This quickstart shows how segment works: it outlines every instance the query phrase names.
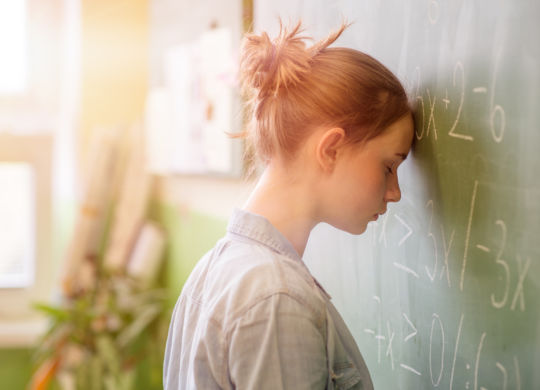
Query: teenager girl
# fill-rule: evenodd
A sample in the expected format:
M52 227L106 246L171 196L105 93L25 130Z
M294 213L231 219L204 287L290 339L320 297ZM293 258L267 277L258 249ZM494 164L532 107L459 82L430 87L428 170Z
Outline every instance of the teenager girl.
M225 236L197 265L183 289L171 321L164 363L164 388L172 389L373 389L368 370L352 336L324 290L309 272L301 259L311 230L322 221L353 234L362 234L369 223L385 212L389 202L397 202L401 197L396 169L408 154L413 137L413 121L406 93L397 78L385 67L367 54L348 48L329 48L346 26L307 49L299 24L290 31L282 28L277 38L271 41L266 33L246 36L243 43L240 66L241 84L249 96L248 107L252 117L248 134L264 167L260 180L244 207L234 211Z

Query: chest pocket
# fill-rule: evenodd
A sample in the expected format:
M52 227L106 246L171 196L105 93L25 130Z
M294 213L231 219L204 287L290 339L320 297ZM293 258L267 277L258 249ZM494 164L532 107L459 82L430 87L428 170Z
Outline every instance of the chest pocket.
M362 389L363 387L361 384L361 376L358 370L350 363L343 363L339 364L334 364L334 368L330 370L330 379L332 383L332 388L335 390Z
M334 365L334 367L330 369L329 376L329 384L328 389L340 390L355 389L363 389L362 382L361 384L362 378L359 371L354 367L352 363L339 363Z
M352 336L346 337L337 330L333 315L327 315L327 347L328 378L327 385L327 390L373 390L367 370L364 374L354 363L355 361L344 345L354 343ZM362 360L359 364L363 364Z

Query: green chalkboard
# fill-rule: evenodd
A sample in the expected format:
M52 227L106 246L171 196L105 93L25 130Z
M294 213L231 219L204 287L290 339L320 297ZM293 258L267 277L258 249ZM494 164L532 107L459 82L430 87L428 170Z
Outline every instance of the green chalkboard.
M402 201L394 206L362 236L351 236L324 225L318 226L311 236L305 256L307 265L328 290L351 330L365 358L377 389L540 389L540 1L506 1L378 0L321 1L278 1L271 5L261 4L256 14L256 28L273 29L277 13L284 19L302 17L309 32L320 38L339 23L343 16L354 23L338 43L363 50L380 60L402 79L416 105L416 138L413 153L399 170L402 186Z

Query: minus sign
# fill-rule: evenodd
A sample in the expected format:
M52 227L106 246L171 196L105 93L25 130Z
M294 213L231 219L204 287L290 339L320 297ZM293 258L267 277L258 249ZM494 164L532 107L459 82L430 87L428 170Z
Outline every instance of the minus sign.
M475 87L474 89L473 87L473 92L476 93L485 93L487 92L487 88L485 87Z
M478 244L477 243L476 247L481 250L485 252L490 253L490 249L485 246Z
M413 368L404 364L400 364L401 367L409 371L414 373L419 376L421 376L421 373Z

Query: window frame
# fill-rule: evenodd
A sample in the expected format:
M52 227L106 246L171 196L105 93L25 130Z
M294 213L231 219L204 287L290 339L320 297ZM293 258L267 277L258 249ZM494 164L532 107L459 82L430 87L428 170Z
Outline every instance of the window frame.
M34 282L32 286L21 288L6 287L0 289L0 306L2 310L0 317L0 347L7 347L31 345L44 330L46 323L42 315L32 308L32 303L49 300L53 291L56 273L52 257L52 169L53 134L17 135L0 133L0 162L25 162L31 165L34 171L35 195L34 199L35 221L34 229L35 247Z

